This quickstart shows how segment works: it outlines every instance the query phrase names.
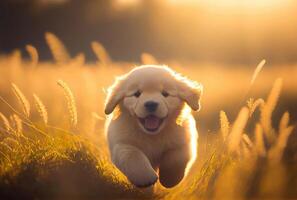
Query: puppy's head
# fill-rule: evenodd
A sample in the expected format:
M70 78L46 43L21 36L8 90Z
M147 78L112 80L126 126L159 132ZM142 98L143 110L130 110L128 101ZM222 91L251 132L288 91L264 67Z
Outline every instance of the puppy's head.
M120 104L121 112L128 112L136 121L142 131L148 134L157 134L165 127L167 123L172 123L179 115L184 107L185 103L196 111L200 109L200 97L202 92L202 88L201 84L191 81L174 72L174 71L167 67L161 66L153 66L149 65L135 68L129 73L118 78L114 84L109 88L106 102L105 111L106 115L112 113L116 106Z

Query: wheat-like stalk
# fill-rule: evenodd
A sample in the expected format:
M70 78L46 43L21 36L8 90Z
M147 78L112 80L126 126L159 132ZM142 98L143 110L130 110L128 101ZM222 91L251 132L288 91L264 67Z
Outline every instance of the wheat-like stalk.
M252 77L250 84L251 85L253 85L258 75L262 69L266 62L266 60L262 60L257 66L256 69L255 69L253 74Z
M227 139L229 133L230 125L229 121L225 112L224 111L220 111L220 124L222 136L224 141Z
M266 150L264 142L263 134L263 130L261 125L258 123L256 124L255 133L255 143L256 149L255 149L258 155L263 157L264 156L266 155Z
M18 87L13 83L12 84L12 89L14 93L18 100L18 101L22 108L23 112L26 116L27 117L31 116L30 115L30 104L26 97L24 95Z
M257 66L253 73L251 81L249 87L246 92L246 93L241 101L242 102L246 100L249 94L256 79L258 75L262 69L264 65L267 62L264 60L262 60Z
M279 124L279 133L280 133L285 130L288 126L290 117L289 114L289 112L285 112L282 117Z
M48 121L48 114L47 110L44 105L40 98L35 94L33 94L34 99L37 110L45 125L47 125Z
M141 62L146 65L158 64L158 62L156 58L152 55L148 53L142 53L141 56Z
M255 99L250 98L247 103L247 105L249 109L250 115L249 113L250 117L251 117L257 108L263 106L265 102L264 101L262 98L260 98L255 101L253 100Z
M103 65L107 65L111 63L111 59L108 53L102 44L98 42L94 41L91 44L92 49L99 61L101 61Z
M250 111L253 106L254 102L254 98L249 98L247 101L247 106L249 109Z
M290 126L288 127L280 133L275 145L271 148L268 154L270 161L274 163L278 163L281 159L283 154L283 152L286 146L288 139L294 128L293 126Z
M33 46L31 45L26 45L26 49L28 53L29 54L31 59L32 65L33 66L35 67L38 63L39 57L37 49Z
M236 152L237 148L238 149L242 136L243 131L246 125L249 115L249 111L247 107L243 107L240 111L234 123L231 131L229 135L229 142L228 146L229 152Z
M15 131L18 136L22 135L23 128L22 124L22 120L21 119L18 115L14 114L11 116L11 121L14 123L15 127Z
M61 64L66 63L70 60L70 56L65 46L61 40L55 35L52 33L49 32L45 33L45 38L48 45L54 58L57 63Z
M274 82L274 84L270 93L266 101L262 107L260 121L263 128L264 132L271 143L275 138L275 134L273 129L272 126L271 117L272 119L272 112L273 112L278 101L282 86L282 80L283 79L279 78Z
M7 117L0 112L0 118L2 119L5 130L8 132L11 130L11 126L8 119L7 118Z
M22 55L20 50L18 49L16 50L14 50L11 55L11 66L13 67L17 67L21 66L22 60Z
M62 80L58 80L57 82L59 86L63 89L67 102L69 114L70 116L70 120L72 127L76 127L77 123L77 119L78 119L77 115L77 111L76 107L75 100L74 96L71 90L67 84L63 81Z
M84 65L85 63L85 55L82 53L77 54L74 58L73 58L69 64L69 66L77 66L79 67Z
M269 158L271 162L276 163L280 161L287 143L288 139L294 128L293 126L288 126L289 120L289 114L287 111L282 117L280 123L280 131L277 139L275 144L274 145L270 150L268 153Z

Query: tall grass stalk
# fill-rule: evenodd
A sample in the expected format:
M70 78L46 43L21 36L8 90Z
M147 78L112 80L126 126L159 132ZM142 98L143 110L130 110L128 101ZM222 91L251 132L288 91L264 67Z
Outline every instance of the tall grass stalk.
M274 83L272 88L266 101L262 107L261 112L260 121L264 132L271 144L274 141L276 136L274 131L272 127L272 123L271 118L272 120L272 114L278 101L282 86L282 79L280 78L278 78Z
M12 89L14 93L18 100L18 101L22 108L24 114L28 117L30 116L30 104L26 97L24 95L18 87L13 83L12 84Z
M255 69L253 74L252 77L250 84L252 86L254 83L260 72L264 66L266 62L267 61L263 59L257 66L256 69Z
M15 128L15 132L18 136L22 135L23 130L23 126L21 118L16 114L14 114L11 116L11 120L13 123Z
M66 63L70 60L70 56L66 48L61 40L55 35L52 33L48 32L46 33L45 34L45 38L48 45L50 49L54 59L58 64L62 64Z
M9 121L4 114L0 112L0 117L3 123L5 129L8 133L11 129L11 126L9 122Z
M37 49L35 47L31 45L26 45L26 49L28 53L30 56L33 68L34 67L36 67L38 63L39 57Z
M98 42L94 41L91 44L92 49L94 53L97 57L100 62L101 60L101 63L105 66L106 66L112 62L110 57L108 53L102 44Z
M256 125L255 132L255 148L256 146L255 150L257 154L258 155L262 157L264 157L266 154L266 150L264 142L263 132L263 128L262 128L261 124L257 123Z
M224 111L220 111L220 124L222 136L224 141L227 139L229 133L230 125L229 121L225 112Z
M250 117L251 117L257 108L259 107L261 108L264 104L265 103L263 99L262 98L258 98L260 99L257 99L255 102L254 99L249 99L247 103L247 105L249 109L250 115L249 113Z
M74 128L76 127L78 119L77 115L77 111L76 107L75 100L74 96L71 90L67 84L63 81L62 80L58 80L57 83L63 90L67 101L68 110L70 117L71 126Z
M231 131L228 138L229 142L228 147L230 153L235 152L238 150L241 140L244 128L245 128L249 115L249 111L247 107L243 107L240 111L234 123Z
M151 65L158 64L158 62L156 58L152 55L148 53L142 53L141 56L141 62L146 65Z
M39 114L45 125L47 125L48 121L48 114L47 110L44 105L40 98L35 94L33 94L34 99L37 110Z

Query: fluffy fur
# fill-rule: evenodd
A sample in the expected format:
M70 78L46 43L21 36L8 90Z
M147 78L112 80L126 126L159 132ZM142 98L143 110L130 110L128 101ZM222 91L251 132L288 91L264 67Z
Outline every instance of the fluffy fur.
M106 125L106 130L111 158L114 164L126 175L130 182L139 187L147 187L153 185L158 179L162 185L168 188L172 187L178 184L187 173L196 158L197 142L198 134L196 129L195 120L191 114L191 110L199 111L200 105L200 97L202 92L202 88L201 84L191 81L175 72L169 68L164 66L145 65L135 68L128 73L118 78L115 82L108 90L108 94L105 107L105 113L109 115ZM157 105L157 109L147 109L147 102L152 102Z

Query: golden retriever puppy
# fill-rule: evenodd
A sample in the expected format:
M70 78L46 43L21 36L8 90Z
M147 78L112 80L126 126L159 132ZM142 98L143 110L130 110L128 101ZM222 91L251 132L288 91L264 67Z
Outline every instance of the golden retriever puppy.
M202 88L201 84L188 80L167 67L161 66L146 65L135 68L128 73L118 78L115 82L108 90L108 95L106 100L105 111L107 115L111 114L106 123L106 132L112 161L121 172L125 174L131 183L138 187L148 187L154 184L158 179L162 185L168 188L175 186L183 179L196 157L197 143L198 134L196 130L195 121L191 113L191 109L197 111L200 107L200 97L202 92Z

